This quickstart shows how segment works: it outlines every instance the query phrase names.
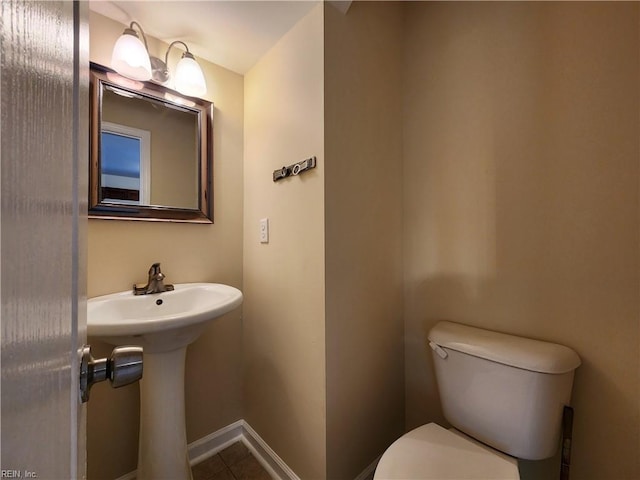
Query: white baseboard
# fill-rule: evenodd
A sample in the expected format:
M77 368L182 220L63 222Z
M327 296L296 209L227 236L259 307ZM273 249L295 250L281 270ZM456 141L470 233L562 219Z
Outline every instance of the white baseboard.
M293 470L278 456L247 422L239 420L188 445L188 455L192 466L201 462L223 450L232 444L241 441L245 444L254 456L275 480L300 480ZM366 480L371 478L380 459L378 456L361 474L357 476L355 480ZM137 471L133 471L115 480L135 480Z
M382 455L378 457L367 467L357 476L355 480L363 480L372 479L373 475Z
M135 480L137 471L133 470L135 471L126 474L122 476L117 478L116 480Z
M189 459L192 466L201 462L223 450L232 444L241 441L247 446L254 456L275 480L301 480L288 466L243 419L236 422L191 443L187 446ZM133 471L115 480L135 480L137 471Z
M236 442L242 440L243 432L244 420L239 420L235 422L191 443L187 446L189 459L192 466L199 463L212 456Z
M256 458L270 474L274 479L281 480L301 480L293 471L268 445L250 426L249 424L243 421L243 435L242 439L245 444L252 452Z

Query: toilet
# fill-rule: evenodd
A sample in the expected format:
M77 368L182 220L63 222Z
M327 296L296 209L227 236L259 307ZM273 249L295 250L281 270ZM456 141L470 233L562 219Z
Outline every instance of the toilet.
M428 336L435 366L436 378L444 415L453 428L447 429L435 423L423 425L405 434L391 445L382 456L375 471L374 479L481 479L504 480L519 479L517 459L539 460L551 457L557 453L560 443L563 409L570 401L574 372L581 362L577 354L566 346L495 332L443 320L433 327Z

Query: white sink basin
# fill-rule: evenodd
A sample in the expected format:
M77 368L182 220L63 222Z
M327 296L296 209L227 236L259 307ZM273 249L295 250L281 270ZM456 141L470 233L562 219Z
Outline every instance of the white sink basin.
M187 346L198 338L209 322L239 306L244 298L241 291L231 286L208 283L175 284L173 291L136 296L130 291L96 297L88 300L88 335L98 337L114 345L141 345L144 349L143 377L140 383L140 421L137 480L155 480L162 478L181 480L192 479L187 447L184 413L184 372Z
M208 322L236 308L242 303L243 297L241 291L228 285L209 283L176 284L174 290L162 293L136 296L130 291L101 296L89 299L87 320L89 336L95 336L115 345L124 345L133 344L143 346L147 352L167 351L192 343L202 333Z

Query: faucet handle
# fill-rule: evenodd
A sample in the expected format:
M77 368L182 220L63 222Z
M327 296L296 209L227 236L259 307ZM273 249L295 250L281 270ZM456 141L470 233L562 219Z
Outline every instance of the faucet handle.
M153 264L152 264L148 272L149 276L156 275L160 273L161 273L160 267L160 263L158 262Z

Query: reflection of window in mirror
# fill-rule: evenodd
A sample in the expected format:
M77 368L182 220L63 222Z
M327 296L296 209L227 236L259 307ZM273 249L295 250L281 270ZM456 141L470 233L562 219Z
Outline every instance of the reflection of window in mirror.
M109 122L103 122L101 136L101 200L112 203L150 205L150 180L151 176L150 153L151 135L149 131Z
M153 175L150 179L150 188L149 201L140 203L145 205L166 206L181 208L198 208L199 176L198 151L198 131L199 125L196 113L184 108L161 101L138 95L130 97L123 95L120 90L107 88L103 93L101 124L109 123L122 124L152 132L151 141Z

